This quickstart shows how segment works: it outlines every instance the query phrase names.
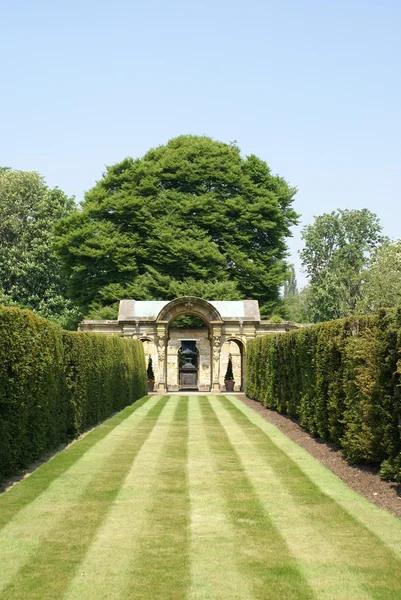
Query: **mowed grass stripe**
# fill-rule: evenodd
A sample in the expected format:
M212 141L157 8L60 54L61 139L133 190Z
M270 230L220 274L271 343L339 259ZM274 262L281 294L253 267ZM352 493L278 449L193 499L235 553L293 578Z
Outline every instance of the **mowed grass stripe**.
M31 476L0 498L0 516L3 502L12 514L0 533L0 599L87 600L142 599L245 600L312 600L401 599L401 526L397 520L363 500L293 442L234 397L151 397L115 416L121 420L64 468L56 462L88 439L84 438L52 459L57 467L42 491L29 492ZM21 506L13 499L8 507L9 495L22 486L27 487L29 502L20 494Z
M190 540L190 507L187 466L188 454L188 397L180 397L168 434L158 459L158 472L154 489L154 501L147 511L145 525L139 536L137 548L133 557L129 578L130 584L121 597L131 600L182 600L187 598L190 585L190 562L189 558Z
M287 459L283 456L279 472L271 467L268 452L260 452L258 447L250 440L242 424L237 422L227 408L227 402L231 404L231 401L217 397L213 399L214 409L222 425L226 430L232 442L240 453L242 462L263 505L297 560L298 567L308 581L316 597L322 600L368 600L372 597L364 588L364 578L356 573L347 555L341 553L331 535L327 535L326 525L313 517L313 511L309 511L309 504L305 504L306 498L301 503L291 494L283 484L281 474L286 470ZM263 439L263 451L268 445L268 441Z
M244 468L237 450L231 442L224 428L221 424L213 408L213 402L206 397L201 399L201 409L205 424L206 435L219 473L219 485L227 506L228 512L235 534L239 556L238 568L248 580L254 597L259 600L311 600L314 595L307 581L302 575L291 552L263 506Z
M178 397L171 397L166 404L154 428L138 454L124 482L102 527L98 529L96 538L89 548L84 560L80 564L75 576L62 600L99 600L125 597L125 590L130 584L130 573L132 560L138 550L140 537L145 535L147 516L154 502L154 491L157 485L158 466L178 402Z
M230 398L222 397L219 401L227 412L241 428L245 434L291 495L296 503L302 508L304 515L330 542L336 552L349 566L358 582L363 586L370 597L379 600L401 599L401 559L365 526L351 515L314 483L286 453L273 443L262 429L248 419L248 415L238 408ZM314 461L313 457L305 456L306 460ZM380 512L375 513L380 519Z
M219 474L206 438L205 426L200 409L200 397L191 397L189 401L189 435L188 458L189 487L191 511L191 588L189 596L192 600L209 600L213 599L226 600L251 600L253 596L249 580L245 578L238 568L239 553L235 536L235 529L231 522L227 505L227 500L222 493L219 483Z
M39 547L44 537L61 521L71 505L75 505L79 501L86 486L90 486L92 482L102 470L104 465L127 432L131 430L132 424L139 422L159 400L153 398L134 410L124 411L125 417L117 427L111 429L106 437L102 437L96 444L92 446L64 472L57 478L52 480L46 491L39 495L29 504L24 504L23 508L16 512L0 533L0 592L13 578ZM28 478L0 497L0 513L4 505L8 505L10 493L12 502L12 494L17 487L22 486L28 490L32 479ZM60 461L64 462L65 456L71 452L75 454L76 446L87 440L84 438L56 456L51 460L56 464ZM44 465L37 470L43 469L48 465Z
M78 442L74 442L67 450L56 455L37 469L26 479L20 482L7 492L0 496L0 530L21 510L49 488L53 481L62 475L96 444L107 436L114 429L128 417L142 407L149 397L145 397L134 404L124 409L92 430Z
M119 443L104 463L101 470L88 486L81 488L81 496L65 510L55 526L44 535L38 548L18 572L14 578L2 592L2 600L20 600L25 597L31 600L52 600L62 597L94 537L105 518L134 460L156 423L167 399L157 399L156 403L134 427L130 427L119 439ZM77 480L76 485L81 485Z
M331 471L323 466L317 459L312 458L308 452L293 442L272 424L267 421L240 400L234 397L230 397L230 401L255 425L265 433L275 445L279 446L283 451L300 469L317 486L335 502L371 531L390 549L401 558L401 521L386 511L382 510L352 490Z

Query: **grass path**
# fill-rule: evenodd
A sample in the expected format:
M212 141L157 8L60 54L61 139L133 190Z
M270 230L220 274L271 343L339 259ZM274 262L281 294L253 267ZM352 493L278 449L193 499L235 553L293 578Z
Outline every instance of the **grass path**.
M118 600L230 600L393 600L401 599L401 522L354 493L310 455L233 396L151 396L127 408L40 467L33 474L0 497L0 599L5 600Z

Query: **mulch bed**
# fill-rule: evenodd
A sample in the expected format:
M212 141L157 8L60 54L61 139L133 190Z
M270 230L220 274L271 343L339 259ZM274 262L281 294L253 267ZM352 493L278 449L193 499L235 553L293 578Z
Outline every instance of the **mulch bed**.
M277 412L266 408L260 403L241 395L239 398L248 406L254 410L270 423L274 425L287 436L306 450L347 484L352 489L379 507L386 510L401 519L401 485L382 480L376 469L366 465L349 465L344 459L341 451L336 446L326 443L319 439L314 438L309 434L296 422L288 417Z

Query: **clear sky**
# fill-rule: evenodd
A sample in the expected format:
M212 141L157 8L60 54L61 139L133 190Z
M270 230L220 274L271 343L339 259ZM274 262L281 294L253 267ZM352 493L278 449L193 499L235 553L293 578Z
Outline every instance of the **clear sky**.
M317 215L339 208L368 208L379 215L386 235L400 238L401 152L401 0L205 0L196 3L189 0L108 1L100 0L0 0L0 51L2 58L0 82L0 165L40 172L51 186L57 185L79 201L107 166L129 156L137 156L179 134L205 134L222 141L237 141L244 154L254 153L268 162L273 170L299 189L294 206L303 217L289 244L301 284L305 282L296 253L301 248L300 229Z

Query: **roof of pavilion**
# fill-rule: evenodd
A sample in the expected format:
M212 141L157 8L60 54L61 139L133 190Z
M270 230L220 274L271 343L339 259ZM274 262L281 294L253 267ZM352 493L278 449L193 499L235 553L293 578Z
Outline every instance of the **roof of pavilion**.
M138 320L155 321L162 310L171 302L176 303L178 299L171 301L147 301L125 300L120 301L118 321L134 321ZM260 321L259 302L255 300L241 300L239 301L205 301L217 310L223 321L243 320L248 321ZM188 309L188 313L192 312ZM183 298L183 301L187 299Z

